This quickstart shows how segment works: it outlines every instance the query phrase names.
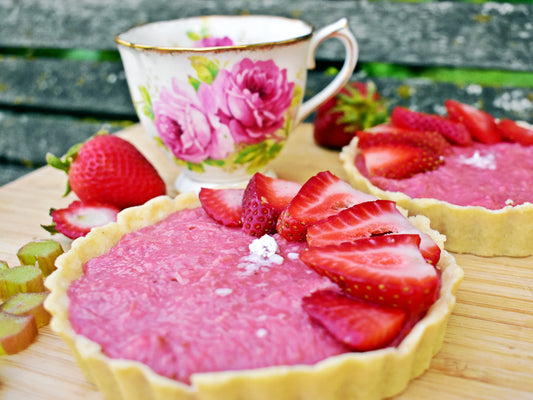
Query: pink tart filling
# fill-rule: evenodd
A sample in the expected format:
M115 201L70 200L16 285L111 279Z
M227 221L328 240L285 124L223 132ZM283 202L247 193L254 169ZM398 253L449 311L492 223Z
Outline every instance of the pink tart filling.
M188 383L192 373L247 369L281 365L311 364L349 350L320 327L311 323L301 304L302 297L314 290L337 287L304 265L297 256L306 244L286 241L276 234L277 252L267 257L259 244L259 252L249 248L254 239L239 228L227 228L211 220L201 208L176 213L156 224L126 235L107 253L88 262L84 268L84 275L68 289L70 322L76 332L100 344L104 353L113 358L124 358L143 362L159 374Z
M453 154L445 157L445 163L437 169L416 174L406 179L391 179L379 176L369 176L364 164L363 157L359 154L356 158L356 166L361 173L370 180L372 184L384 190L404 193L412 198L433 198L461 206L481 206L492 210L500 209L508 205L514 206L533 201L533 193L531 187L533 180L533 146L524 146L514 143L503 142L489 145L475 142L470 146L464 147L454 146Z

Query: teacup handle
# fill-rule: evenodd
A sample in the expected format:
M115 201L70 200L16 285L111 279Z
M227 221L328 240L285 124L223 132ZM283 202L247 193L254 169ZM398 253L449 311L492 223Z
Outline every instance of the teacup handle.
M323 41L329 38L337 38L343 43L346 52L343 66L336 76L328 85L315 95L306 101L301 105L295 120L295 125L299 124L300 122L331 97L341 90L343 86L347 83L353 73L358 57L358 46L355 38L348 27L348 23L346 18L342 18L336 22L319 29L312 37L309 46L307 65L308 69L315 69L315 54L318 47Z

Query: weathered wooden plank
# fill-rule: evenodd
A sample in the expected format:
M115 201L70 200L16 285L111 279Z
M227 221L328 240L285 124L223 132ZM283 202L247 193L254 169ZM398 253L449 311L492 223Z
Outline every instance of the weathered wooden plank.
M401 105L416 110L432 113L445 114L444 101L448 99L453 99L476 106L490 113L498 118L508 118L533 123L533 88L491 87L470 84L461 87L451 83L442 83L424 79L409 79L400 81L392 79L377 79L376 83L383 97L390 100L389 110L395 105Z
M29 59L18 57L2 57L0 61L0 103L10 107L21 106L63 113L97 115L101 117L110 116L115 119L120 118L130 119L135 117L135 112L128 90L124 71L121 62L98 62L92 61L45 58Z
M102 128L113 132L124 126L125 121L84 119L58 114L23 113L8 111L0 111L0 160L6 160L18 164L24 163L39 166L44 164L46 152L50 152L61 155L73 144L83 140ZM505 117L527 121L533 124L533 89L499 88L470 85L462 87L446 83L438 83L423 79L409 79L400 81L393 79L374 79L379 91L388 101L389 111L397 104L421 111L436 113L445 113L443 104L446 99L451 98L470 104L479 105L485 110L500 118ZM330 78L321 73L311 71L309 81L308 96L314 94L327 83ZM8 181L19 175L13 175L2 166L0 168L0 184ZM91 105L95 103L94 99L87 97L80 104ZM354 75L353 79L367 79L360 73ZM129 100L128 93L122 94ZM306 121L312 121L312 114ZM131 121L136 121L134 115Z
M137 120L130 97L121 62L100 62L73 60L37 59L30 61L14 57L6 57L0 61L0 106L48 111L52 113L85 115L99 118ZM438 108L446 98L453 98L472 104L480 103L494 115L533 121L533 88L494 88L471 85L462 88L452 84L435 83L425 79L410 79L402 81L391 79L376 79L385 97L412 107L428 111L444 111ZM310 71L308 75L307 97L315 93L331 79L321 71ZM357 71L352 79L363 79L364 75Z
M21 177L34 170L34 168L26 166L14 164L6 164L2 163L0 166L0 186L4 185Z
M6 111L0 111L0 160L5 160L6 163L40 166L46 164L45 157L46 153L50 152L57 155L62 155L74 144L84 140L102 128L112 132L123 129L125 125L115 121L101 121L75 118L70 116L32 113L21 113Z
M197 1L131 0L112 1L100 0L0 0L0 47L115 49L114 35L135 24L153 21L204 14L239 14L243 13L284 15L302 18L319 27L345 16L359 41L362 61L376 61L414 65L432 65L503 69L529 71L533 62L533 4L438 2L420 3L317 0L261 0L251 1L229 0L223 2L214 0ZM319 48L319 57L327 60L342 58L343 50L339 45L330 45Z

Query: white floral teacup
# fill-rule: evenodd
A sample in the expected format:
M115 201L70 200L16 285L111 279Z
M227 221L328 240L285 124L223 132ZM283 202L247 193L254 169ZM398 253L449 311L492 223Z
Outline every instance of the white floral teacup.
M198 191L200 187L242 185L257 171L266 172L269 162L279 154L291 130L320 105L342 88L353 72L358 56L357 42L347 27L347 21L342 19L317 31L309 24L299 20L280 17L253 16L205 16L158 22L135 27L116 37L133 102L142 125L174 159L183 168L175 183L177 191ZM315 51L320 43L331 37L339 39L345 46L345 61L342 68L329 85L308 100L303 101L308 68L314 68Z

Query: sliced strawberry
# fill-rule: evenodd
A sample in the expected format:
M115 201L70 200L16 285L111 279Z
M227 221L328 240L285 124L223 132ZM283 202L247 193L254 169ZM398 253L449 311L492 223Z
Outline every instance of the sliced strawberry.
M352 349L358 351L367 351L387 346L400 332L406 317L405 311L395 308L387 308L359 301L332 290L321 290L312 293L302 299L302 306L311 318L327 329L332 336Z
M462 123L476 140L488 144L500 142L502 140L501 135L497 127L494 117L486 112L469 105L453 100L446 100L445 105L449 118L454 121Z
M237 188L215 189L202 187L199 193L199 199L205 212L214 220L226 226L235 227L242 226L242 221L241 217L242 213L242 204L244 189Z
M406 217L400 213L396 206L395 202L387 200L376 200L357 204L338 213L309 227L307 231L307 242L309 246L321 246L337 244L345 242L352 242L356 240L382 234L393 233L399 232L406 226L410 224Z
M397 307L408 310L414 313L420 313L424 311L436 300L439 283L436 269L425 261L419 250L420 236L416 235L403 234L378 236L359 240L354 242L322 247L312 247L300 252L300 259L306 264L320 274L326 276L355 298L390 307Z
M403 179L408 178L417 173L433 170L437 168L444 163L444 159L431 149L405 144L389 143L370 147L361 150L368 172L371 176L376 175L394 179Z
M388 119L388 114L385 101L381 99L373 82L366 83L358 81L352 81L347 84L338 94L327 101L317 109L313 125L314 140L319 146L335 149L339 149L348 144L356 134L356 132L384 122Z
M391 124L382 124L358 133L359 141L357 146L361 149L372 147L377 145L394 143L401 144L406 144L418 147L427 148L435 152L439 155L446 155L452 152L452 145L447 141L443 135L435 131L419 131L411 129L399 127Z
M501 119L497 124L498 130L499 128L501 134L504 138L513 142L516 142L526 146L533 145L533 126L529 125L522 125L512 120L508 119Z
M307 229L307 227L314 223L337 213L341 210L350 207L355 204L376 199L376 197L357 190L328 171L323 171L312 177L305 183L287 207L283 210L278 219L277 226L278 233L286 239L293 241L304 241Z
M74 239L84 236L94 227L102 226L115 221L120 210L116 207L111 205L106 205L98 203L83 203L80 201L73 201L67 208L61 209L51 209L50 214L54 223L55 224L43 227L52 234L60 232L69 238Z
M436 266L440 258L441 253L441 249L434 241L428 233L422 232L415 227L406 219L407 223L402 229L394 233L401 234L418 234L421 240L419 246L420 251L424 259L431 265Z
M265 234L274 233L276 230L276 225L279 215L287 206L300 189L302 185L295 182L269 177L257 172L250 180L245 189L242 202L242 212L243 230L250 235L259 237Z
M391 120L394 125L410 129L422 131L434 131L439 133L453 143L461 145L466 145L470 144L472 140L471 135L464 125L446 118L440 115L414 111L400 106L396 106L391 115Z
M378 235L399 233L404 234L417 234L421 237L420 250L426 261L434 265L439 261L441 250L428 234L420 231L415 227L411 223L398 209L395 202L387 200L376 200L357 204L311 226L307 229L307 245L317 247L355 241L360 239Z

